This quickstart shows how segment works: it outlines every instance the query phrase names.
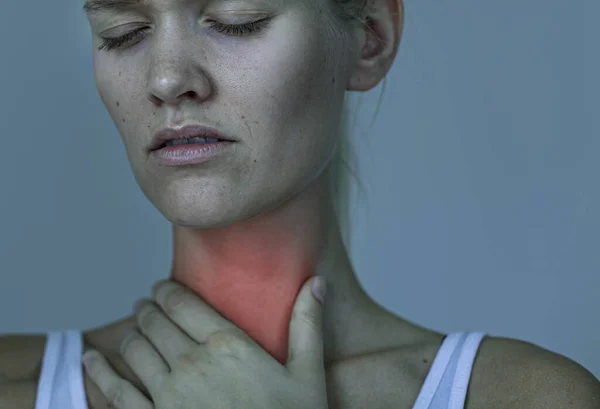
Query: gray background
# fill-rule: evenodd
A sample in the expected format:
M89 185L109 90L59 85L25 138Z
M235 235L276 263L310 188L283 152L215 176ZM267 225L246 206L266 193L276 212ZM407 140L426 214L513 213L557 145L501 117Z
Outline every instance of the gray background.
M415 322L442 331L476 330L527 340L572 358L600 377L600 228L598 90L599 59L592 41L600 36L591 18L600 14L599 2L544 0L508 1L455 0L451 2L407 0L406 26L401 49L390 74L376 122L369 127L382 87L359 97L352 93L350 107L358 107L358 125L354 134L360 160L360 173L367 191L354 208L355 234L350 247L360 280L370 294L389 309ZM149 294L152 283L168 275L171 257L170 226L143 196L132 176L119 135L98 97L93 80L89 29L78 1L3 2L0 12L0 137L2 141L0 168L0 332L36 332L101 325L129 313L134 300Z

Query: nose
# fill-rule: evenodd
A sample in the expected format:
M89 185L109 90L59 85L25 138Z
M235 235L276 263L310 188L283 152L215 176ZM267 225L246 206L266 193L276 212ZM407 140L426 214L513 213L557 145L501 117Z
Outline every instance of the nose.
M186 99L193 99L197 101L203 101L209 98L211 93L211 84L206 74L198 62L185 50L184 42L180 42L180 46L155 50L152 60L149 72L148 85L148 95L150 100L158 106L165 104L176 106Z

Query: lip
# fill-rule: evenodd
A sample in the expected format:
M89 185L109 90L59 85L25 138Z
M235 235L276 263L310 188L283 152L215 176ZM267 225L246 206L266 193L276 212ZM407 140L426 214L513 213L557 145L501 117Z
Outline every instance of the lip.
M227 149L232 148L235 144L229 141L222 141L218 142L212 142L204 144L188 144L167 147L153 151L150 155L153 159L166 166L177 166L201 164L226 153Z
M217 138L229 142L236 142L233 138L221 134L220 132L213 128L201 125L185 125L187 126L165 128L156 134L150 147L148 152L153 152L157 150L165 143L170 140L179 139L185 139L194 137Z

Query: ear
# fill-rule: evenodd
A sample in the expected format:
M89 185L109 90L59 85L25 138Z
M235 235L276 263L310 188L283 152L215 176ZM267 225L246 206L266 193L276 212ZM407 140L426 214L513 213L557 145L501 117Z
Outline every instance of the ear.
M375 87L385 76L389 70L396 56L402 33L404 18L404 9L403 0L371 0L366 13L364 25L359 28L359 55L355 69L349 79L348 91L367 91Z

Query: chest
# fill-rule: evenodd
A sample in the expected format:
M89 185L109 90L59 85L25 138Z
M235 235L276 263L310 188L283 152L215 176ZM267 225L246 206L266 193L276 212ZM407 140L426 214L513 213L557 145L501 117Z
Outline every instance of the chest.
M336 366L327 372L327 382L329 409L412 409L427 374L427 363L415 367L414 363L410 363L393 354L387 354L383 357L371 357ZM86 376L84 382L89 409L114 409L91 380Z
M408 348L400 348L371 354L343 362L337 363L326 369L326 375L329 409L412 409L430 370L439 348L439 344L433 343L429 345L424 344ZM84 382L89 409L107 409L112 408L101 392L86 375ZM142 386L137 378L121 360L117 354L108 354L107 358L115 370L123 377L132 381L140 390Z

